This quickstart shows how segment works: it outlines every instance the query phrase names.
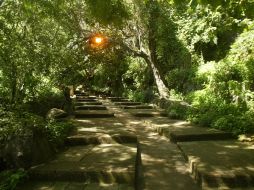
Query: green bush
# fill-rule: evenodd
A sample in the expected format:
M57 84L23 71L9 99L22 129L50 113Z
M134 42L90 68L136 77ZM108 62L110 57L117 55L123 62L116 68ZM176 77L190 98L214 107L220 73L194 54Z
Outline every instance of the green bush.
M254 58L253 54L254 50L254 30L246 29L236 40L232 45L228 54L225 58L218 62L209 62L200 66L196 76L204 82L203 86L204 89L191 94L189 100L193 106L188 115L189 120L200 125L205 126L213 127L224 130L231 131L236 134L253 132L254 124L254 114L253 110L254 106L254 82L254 71L253 73Z
M37 115L27 112L23 110L14 110L10 111L0 107L0 148L2 148L9 143L13 143L14 142L8 142L12 139L22 138L25 136L33 137L34 135L38 135L44 137L48 140L50 145L55 148L55 150L62 148L65 139L69 134L73 127L70 123L66 122L47 121L43 118ZM12 160L5 157L9 155L8 151L5 155L0 155L0 159L3 159L5 163L2 169L9 169L6 167L15 167L19 166L12 162L16 159ZM29 147L20 147L25 148L29 149ZM25 145L30 147L30 144Z
M28 102L24 105L25 109L30 111L30 112L34 113L43 117L45 117L48 111L52 108L56 108L63 109L65 100L63 93L61 91L57 90L56 92L49 91L45 91L41 93L38 97L33 98L32 100Z
M129 90L125 93L127 94L126 96L130 99L134 101L140 102L147 103L151 102L154 98L155 97L152 89L148 89L143 91L137 90L135 91Z
M50 142L56 149L60 148L64 145L64 141L66 138L70 133L73 129L74 126L71 123L67 122L61 122L51 121L46 125L46 129L48 137L48 138Z
M30 134L33 130L42 131L44 130L46 124L45 120L41 117L37 115L27 112L24 110L18 110L20 109L10 111L2 107L0 107L0 142L6 140L9 136L18 135L23 135L28 133Z
M186 105L182 104L182 102L178 101L173 101L175 102L171 102L170 106L168 107L167 111L169 118L174 119L186 119L188 110L189 107Z
M3 190L14 190L18 184L22 183L27 177L27 173L22 169L18 169L20 170L7 170L0 173L0 189Z
M248 110L246 107L231 103L228 103L219 97L217 97L211 92L203 90L196 93L196 95L193 95L193 105L187 114L190 121L204 127L212 127L223 130L232 132L235 134L247 133L254 132L254 113L252 110Z
M230 114L222 116L215 121L212 125L215 128L228 131L232 131L235 134L249 133L253 133L254 131L254 124L253 117L251 118L248 113L244 113L240 115L236 115ZM251 113L252 116L254 116L254 113Z

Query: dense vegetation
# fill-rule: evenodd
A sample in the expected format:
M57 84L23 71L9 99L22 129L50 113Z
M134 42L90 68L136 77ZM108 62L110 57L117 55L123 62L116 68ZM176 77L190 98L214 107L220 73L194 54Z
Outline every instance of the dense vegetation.
M47 136L50 141L59 141L59 136L64 136L71 126L65 124L46 120L45 116L49 109L55 107L68 111L68 97L66 97L66 88L71 85L77 86L81 84L92 93L102 93L114 96L125 96L135 100L146 102L158 102L159 99L171 102L168 108L169 116L176 118L183 118L205 127L213 127L234 132L236 134L254 132L254 2L250 0L237 1L233 0L135 0L75 0L71 1L59 0L38 1L26 0L1 0L0 5L0 142L4 143L9 136L18 135L39 129ZM107 37L108 41L103 47L91 47L89 41L90 37L95 34L101 34ZM190 105L182 107L182 102L186 102Z

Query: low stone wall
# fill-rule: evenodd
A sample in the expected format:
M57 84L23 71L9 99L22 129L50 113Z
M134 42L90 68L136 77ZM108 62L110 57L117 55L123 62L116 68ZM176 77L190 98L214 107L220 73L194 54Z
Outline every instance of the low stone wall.
M186 115L188 111L191 107L191 105L186 102L178 100L168 99L156 99L152 102L156 105L161 108L166 110L168 114L169 117L173 119L185 119Z
M4 142L1 143L0 148L0 159L2 163L7 168L29 168L30 166L39 164L49 160L53 157L55 152L54 150L48 141L48 139L43 134L36 132L28 132L27 134L23 135L17 135L10 137ZM6 168L1 168L4 169Z

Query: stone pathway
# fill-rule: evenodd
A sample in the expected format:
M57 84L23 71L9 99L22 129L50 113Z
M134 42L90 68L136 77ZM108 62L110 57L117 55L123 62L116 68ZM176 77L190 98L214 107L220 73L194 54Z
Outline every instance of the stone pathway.
M101 104L98 110L98 103L103 104L95 97L89 97L79 96L78 99L75 114L76 118L72 120L73 124L77 126L75 130L66 140L66 149L57 155L55 159L49 162L33 167L29 170L30 182L17 189L28 190L61 190L85 190L92 189L97 190L101 189L126 190L130 190L135 188L136 165L137 153L137 137L120 122L118 118L114 117L114 113L106 109L102 109L100 107L107 108Z
M145 123L158 133L176 144L181 151L187 163L191 174L194 180L205 190L228 189L254 189L254 162L253 158L254 148L254 144L250 142L241 142L236 139L229 133L227 133L214 129L198 127L194 126L187 122L183 121L171 120L167 118L155 118L150 120L146 120Z
M156 189L165 190L186 190L184 189L193 190L198 190L201 189L197 186L189 175L186 163L181 153L176 144L171 143L167 138L159 136L153 129L147 126L144 121L148 118L144 117L134 117L133 113L136 113L132 109L132 112L124 111L118 106L114 106L109 102L107 107L114 112L116 117L118 118L124 123L125 127L130 129L137 135L139 144L140 158L140 162L138 174L138 183L136 188L141 190L152 190ZM150 110L150 113L154 113L156 110ZM146 109L144 113L149 113ZM138 113L143 111L137 110ZM151 115L148 116L150 119Z
M171 120L166 117L163 110L156 109L151 105L144 105L139 102L133 102L120 97L110 97L106 99L99 99L94 96L89 96L81 92L77 96L75 117L72 121L76 128L66 140L66 149L50 162L31 168L29 172L31 181L18 189L23 190L87 190L91 189L96 190L102 189L121 190L196 190L203 189L208 190L223 189L254 189L254 168L253 153L254 145L249 143L242 143L235 140L231 134L212 129L195 127L185 121Z

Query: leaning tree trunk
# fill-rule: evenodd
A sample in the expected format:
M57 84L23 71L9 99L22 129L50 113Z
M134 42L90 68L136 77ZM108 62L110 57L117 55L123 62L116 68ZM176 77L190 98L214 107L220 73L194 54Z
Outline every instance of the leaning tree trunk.
M157 43L156 39L157 27L157 18L159 17L160 11L158 8L157 0L149 0L147 3L147 8L149 11L149 16L147 26L147 32L148 36L147 37L149 53L142 50L140 43L140 36L142 35L138 35L137 42L138 40L138 46L139 50L135 50L135 48L131 48L127 43L121 43L122 47L124 48L134 56L143 58L151 69L153 74L154 79L160 98L168 99L169 97L169 90L165 84L165 82L162 77L162 75L159 69L158 65L159 63L157 53Z
M149 11L148 30L148 43L150 54L149 58L146 60L150 66L152 70L157 88L160 96L160 98L165 98L165 99L169 98L169 94L168 89L165 84L162 78L162 76L157 66L158 65L157 48L156 34L157 28L157 19L159 15L159 12L157 2L156 0L150 0L149 3Z
M162 79L161 75L158 69L155 65L151 58L148 57L150 56L145 56L147 57L143 57L147 63L150 67L152 71L155 82L160 98L168 99L169 97L169 91L164 82Z
M154 77L155 81L160 97L161 98L168 99L169 97L169 91L161 77L161 76L158 69L152 61L151 63L151 67Z
M150 68L151 68L153 75L154 80L159 94L160 98L168 99L169 97L169 91L162 78L162 76L158 69L156 63L154 62L158 59L151 58L153 57L152 55L156 54L156 51L153 51L153 48L150 49L150 54L147 53L143 51L136 51L132 49L127 45L125 44L121 44L126 50L130 52L133 56L143 58Z

